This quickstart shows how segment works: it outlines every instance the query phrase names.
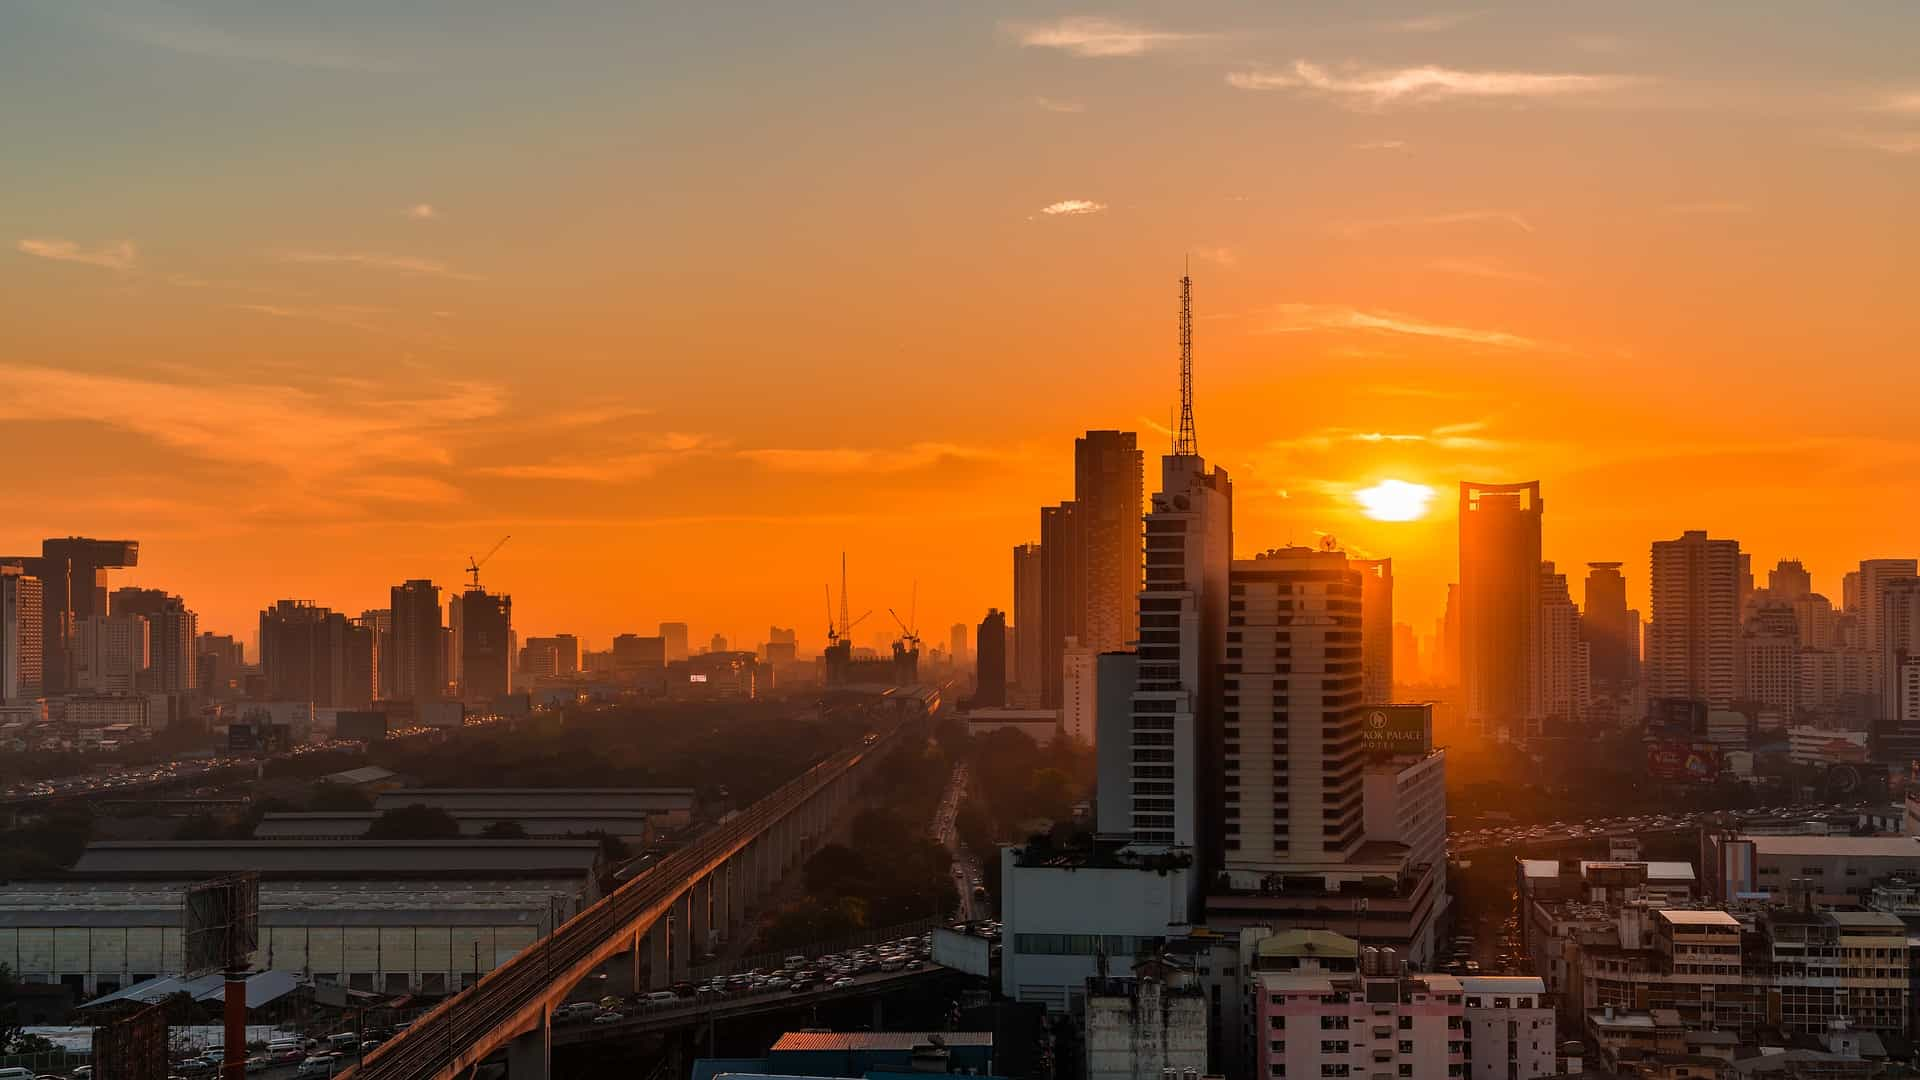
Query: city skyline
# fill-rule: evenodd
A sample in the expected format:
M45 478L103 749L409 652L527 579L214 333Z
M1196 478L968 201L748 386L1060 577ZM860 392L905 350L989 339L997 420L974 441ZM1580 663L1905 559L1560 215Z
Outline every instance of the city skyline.
M665 19L598 5L564 28L516 11L462 12L447 25L369 4L312 14L126 3L91 13L35 4L12 12L0 72L7 112L28 167L0 179L1 455L63 461L20 478L8 550L52 534L139 535L152 555L122 579L189 595L209 629L240 634L262 602L285 595L358 611L410 577L455 584L465 554L515 532L489 571L528 628L606 637L668 617L743 629L819 623L817 589L844 548L870 605L898 604L918 579L928 627L1012 609L1002 545L1032 540L1031 507L1063 495L1071 440L1088 429L1132 430L1156 454L1174 397L1169 283L1188 256L1198 279L1199 401L1208 456L1236 477L1242 554L1328 532L1355 551L1395 558L1399 614L1418 627L1438 617L1455 558L1448 492L1457 480L1540 481L1553 498L1543 553L1564 567L1623 560L1633 605L1646 609L1645 543L1690 528L1736 538L1759 558L1802 557L1825 593L1860 558L1898 554L1910 512L1884 498L1916 458L1900 395L1916 323L1900 237L1911 222L1915 84L1892 7L1825 15L1794 7L1621 8L1578 16L1503 4L1444 14L1388 3L1356 15L1217 6L1176 12L870 9L848 25L789 11L721 35L698 12ZM1386 480L1435 490L1424 519L1370 519L1356 497ZM506 54L569 109L516 106L495 76ZM93 108L131 80L166 81L168 101ZM830 137L792 138L828 109L842 119ZM574 161L560 179L527 161Z

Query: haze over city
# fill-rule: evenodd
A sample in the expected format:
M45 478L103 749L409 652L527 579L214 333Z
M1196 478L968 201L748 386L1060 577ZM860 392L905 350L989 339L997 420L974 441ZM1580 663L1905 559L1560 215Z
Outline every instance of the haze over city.
M1737 536L1763 559L1801 557L1827 592L1859 557L1892 552L1915 521L1898 488L1914 466L1910 411L1916 114L1909 11L1901 5L1671 5L1288 8L1243 4L1100 10L871 4L730 14L586 3L561 20L519 5L278 7L15 4L0 39L0 111L13 153L0 185L0 458L61 463L17 474L2 547L68 533L141 536L147 557L131 575L192 595L206 628L244 635L268 592L359 610L403 577L453 578L468 554L511 532L490 579L517 597L519 624L605 638L670 617L742 638L773 622L820 636L820 588L848 549L857 604L904 606L915 581L929 626L1010 605L1003 547L1036 536L1032 506L1066 496L1069 439L1090 426L1130 429L1156 454L1173 400L1173 281L1192 260L1205 447L1236 476L1242 551L1328 534L1396 560L1403 618L1430 627L1455 566L1452 484L1463 479L1543 481L1547 558L1643 563L1645 541L1695 526ZM1389 479L1439 492L1419 521L1374 521L1354 494Z

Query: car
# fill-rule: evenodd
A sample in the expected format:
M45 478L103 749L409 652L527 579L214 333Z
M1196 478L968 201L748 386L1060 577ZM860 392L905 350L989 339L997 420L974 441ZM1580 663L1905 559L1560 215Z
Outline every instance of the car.
M273 1067L274 1063L272 1057L262 1054L247 1057L245 1064L245 1071L249 1073L268 1071Z
M853 979L846 977L842 977L834 980L828 984L829 988L836 989L851 987L853 984Z
M295 1077L304 1077L315 1076L330 1077L335 1070L339 1056L332 1053L323 1053L310 1056L301 1061L295 1072Z
M591 1022L597 1025L606 1025L616 1023L625 1019L624 1014L616 1011L608 1011L595 1016Z

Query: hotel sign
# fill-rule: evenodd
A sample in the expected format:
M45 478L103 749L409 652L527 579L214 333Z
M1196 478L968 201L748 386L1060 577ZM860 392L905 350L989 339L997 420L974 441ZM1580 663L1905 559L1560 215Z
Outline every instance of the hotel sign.
M1370 756L1379 757L1426 754L1432 747L1432 706L1427 704L1365 705L1362 714L1363 745Z

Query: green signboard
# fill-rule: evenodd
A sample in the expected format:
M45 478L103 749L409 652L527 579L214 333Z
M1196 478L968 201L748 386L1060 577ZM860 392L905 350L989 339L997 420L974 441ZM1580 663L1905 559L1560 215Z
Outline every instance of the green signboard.
M1432 706L1428 704L1365 705L1362 714L1363 745L1371 756L1383 757L1407 754L1418 755L1428 753L1432 744Z

